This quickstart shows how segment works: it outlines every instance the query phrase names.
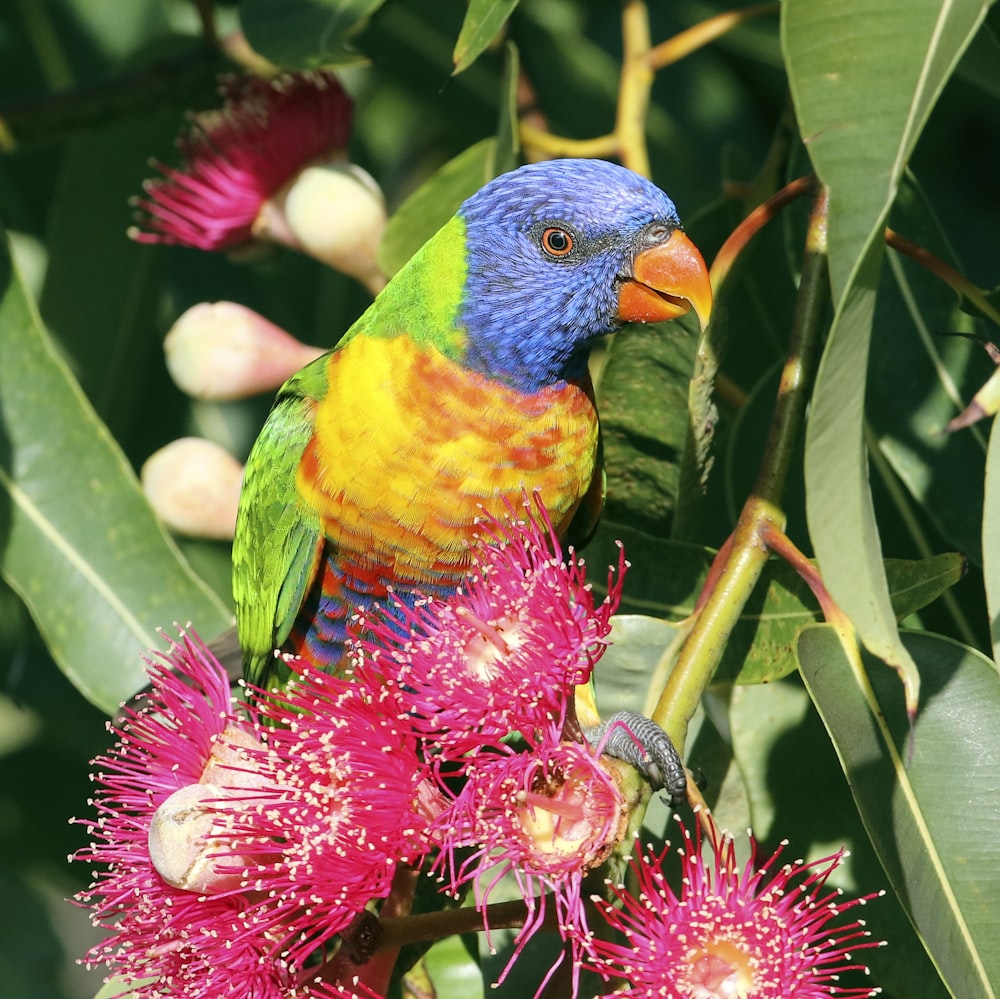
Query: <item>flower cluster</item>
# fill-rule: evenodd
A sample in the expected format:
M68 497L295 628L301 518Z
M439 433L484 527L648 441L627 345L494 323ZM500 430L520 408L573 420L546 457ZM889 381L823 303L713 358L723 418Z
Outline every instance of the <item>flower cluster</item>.
M110 936L87 956L90 963L104 963L138 997L301 999L385 995L391 965L359 950L357 931L380 899L383 928L409 909L416 871L426 870L447 897L471 893L480 927L490 936L501 882L516 888L522 902L514 917L507 906L502 925L519 927L503 979L540 929L558 933L574 995L584 966L633 996L676 996L681 999L859 996L865 993L832 985L835 974L852 967L845 945L863 936L859 922L836 928L832 922L856 902L840 904L822 886L841 857L816 865L737 867L731 841L713 842L714 867L703 863L700 842L685 834L680 894L673 892L656 854L634 865L640 893L615 888L616 905L590 897L590 878L627 836L630 800L617 767L581 736L573 705L577 685L588 682L606 644L626 562L609 575L609 596L596 603L575 556L563 561L544 511L527 506L523 520L486 525L471 581L455 594L364 616L349 676L318 674L292 658L293 682L282 692L249 689L245 704L233 701L225 673L195 636L184 635L149 666L153 690L117 724L115 748L97 761L96 818L84 822L93 842L76 857L101 868L92 887L79 897Z
M88 956L92 963L106 963L140 996L308 996L347 986L340 961L325 961L331 939L346 930L371 901L389 897L397 872L427 862L448 894L474 886L478 908L485 911L498 878L508 872L522 885L527 911L519 947L541 926L552 891L558 926L574 947L587 935L581 888L584 873L601 863L625 833L624 795L594 749L565 732L576 684L587 682L606 642L621 583L597 606L577 559L561 560L555 536L543 512L538 519L490 527L479 550L478 571L467 587L446 599L428 600L365 622L372 637L358 647L350 677L317 674L291 659L294 681L283 693L250 689L246 704L233 702L224 671L194 637L185 635L149 667L153 692L116 727L117 745L97 762L97 819L85 822L94 842L76 858L104 867L81 899L111 936Z

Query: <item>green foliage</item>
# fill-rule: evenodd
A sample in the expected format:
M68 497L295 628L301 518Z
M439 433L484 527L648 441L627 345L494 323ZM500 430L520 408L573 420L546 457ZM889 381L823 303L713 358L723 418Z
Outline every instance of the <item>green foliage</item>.
M786 0L675 62L656 61L648 108L637 103L640 132L626 133L622 6L595 0L452 0L243 0L239 5L153 0L25 0L0 25L0 470L0 809L1 879L24 919L0 938L0 977L21 995L82 999L99 991L99 972L54 974L93 942L83 914L52 908L88 875L63 864L83 835L63 821L87 807L86 759L102 750L101 718L144 683L139 651L158 646L157 629L189 621L208 639L230 622L229 545L171 538L144 501L135 473L151 452L185 433L213 438L243 459L271 401L193 402L170 383L159 344L178 314L197 301L241 301L309 343L333 345L370 300L360 285L283 249L240 261L184 248L137 246L124 235L150 158L177 163L172 144L189 111L213 107L216 71L240 69L219 39L241 29L258 55L287 70L337 65L357 102L349 155L382 185L391 215L378 263L391 276L484 180L540 155L604 154L649 171L678 204L688 232L709 261L748 212L794 177L814 171L828 192L826 278L807 277L805 201L790 205L741 251L721 284L707 338L689 321L622 331L595 365L608 477L607 515L586 555L599 594L621 539L631 564L612 646L597 669L600 708L655 710L663 684L691 630L711 566L776 456L768 438L802 284L822 292L815 347L803 351L808 409L781 455L789 471L776 499L784 529L865 644L860 656L839 620L825 625L815 596L793 566L771 552L746 594L726 594L733 619L716 633L715 677L691 719L684 760L707 775L706 798L721 822L814 858L847 844L853 858L835 877L852 894L888 889L865 913L869 929L889 945L865 956L885 997L995 997L1000 974L1000 814L996 762L1000 757L1000 445L988 419L951 434L941 432L995 372L987 353L957 332L995 339L997 330L967 296L883 241L886 224L988 290L998 284L994 238L1000 221L1000 67L997 12L978 0ZM457 937L432 946L421 965L444 999L476 994L505 967L513 942L498 932L498 955L473 956ZM653 46L729 6L685 0L624 6L648 20ZM524 961L499 995L527 994L535 960ZM670 832L665 808L653 806L644 820L650 837ZM217 33L206 32L195 10L210 10ZM615 142L579 147L617 128Z

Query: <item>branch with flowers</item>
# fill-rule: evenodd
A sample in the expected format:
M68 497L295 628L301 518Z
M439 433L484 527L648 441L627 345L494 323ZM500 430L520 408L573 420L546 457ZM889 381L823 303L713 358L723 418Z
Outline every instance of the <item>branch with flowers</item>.
M982 148L996 135L989 4L897 3L898 10L802 0L729 8L534 2L428 6L414 2L187 4L139 0L136 23L113 25L95 5L71 5L80 23L22 4L0 76L0 213L7 231L0 304L2 627L10 737L3 806L13 898L76 895L74 915L95 925L76 984L39 984L24 947L6 963L39 994L126 996L464 996L729 996L996 995L1000 955L995 935L1000 808L997 803L998 459L988 423L996 408L989 228L995 211ZM591 360L607 476L604 517L582 553L563 544L537 495L514 496L504 519L486 519L458 588L352 607L349 666L329 675L290 655L275 661L283 686L233 685L240 653L222 639L232 618L230 549L247 453L279 385L328 350L467 196L519 163L566 157L614 159L667 189L712 268L711 324L626 325ZM46 779L53 813L78 815L69 832L49 830L17 768ZM46 919L25 918L39 941L52 935ZM86 759L97 791L83 812ZM118 712L103 743L99 716Z

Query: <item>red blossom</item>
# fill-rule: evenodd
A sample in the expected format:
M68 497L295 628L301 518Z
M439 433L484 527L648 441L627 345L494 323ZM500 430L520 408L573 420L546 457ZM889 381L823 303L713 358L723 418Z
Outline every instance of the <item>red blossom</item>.
M230 696L228 677L195 636L183 635L164 656L147 662L153 688L136 709L125 709L124 720L112 729L118 740L112 750L94 761L99 789L92 803L99 817L79 822L87 828L93 842L75 855L76 860L101 866L91 887L76 898L92 909L93 922L111 934L86 955L87 965L105 964L125 982L153 979L132 993L141 999L162 996L165 985L171 995L182 997L281 997L291 979L283 962L270 959L271 943L261 931L244 898L233 894L203 895L166 882L149 857L149 833L154 814L176 791L201 782L206 775L215 783L234 788L253 780L240 750L227 749L230 736L243 747L257 742L251 725L238 714Z
M315 981L323 966L309 960L321 944L344 927L371 898L386 895L396 862L421 852L423 824L417 802L422 775L414 740L390 685L379 689L324 676L301 676L287 702L263 700L258 712L236 708L225 672L195 637L183 636L162 659L148 663L153 688L140 708L126 710L113 749L95 761L97 819L81 821L93 840L74 859L100 866L92 886L77 897L110 936L86 955L88 965L104 964L141 999L170 995L198 999L324 999L366 993L363 988Z
M452 597L419 599L412 608L399 599L382 617L361 622L374 638L363 645L399 683L416 729L431 741L442 758L455 759L516 732L528 737L549 726L562 727L576 686L587 682L607 643L611 616L618 607L626 562L622 553L617 574L609 571L608 596L597 606L582 561L571 552L565 560L546 512L538 500L535 513L526 502L527 518L485 522L476 553L474 573Z
M155 163L164 178L146 182L145 197L136 201L145 212L144 229L129 233L139 242L175 243L213 251L248 243L254 236L254 225L266 201L305 166L320 159L342 158L351 132L351 101L331 71L320 71L284 74L270 81L253 75L229 76L223 81L224 109L193 114L191 132L177 143L187 163L179 169Z
M861 920L842 922L840 916L877 895L841 901L841 893L825 884L844 857L843 851L811 863L796 862L777 867L785 843L759 867L753 840L750 860L740 869L730 836L712 845L714 860L707 864L703 856L700 826L694 839L682 824L680 892L675 892L662 867L670 845L658 854L650 846L631 866L639 885L636 895L619 886L613 890L621 908L597 898L593 899L611 926L625 935L625 943L592 938L590 966L608 979L626 979L632 986L612 995L630 997L668 996L677 999L853 999L877 994L877 988L840 986L837 977L848 971L868 971L852 959L850 951L881 945L870 940Z
M436 827L441 853L437 863L443 872L445 889L456 893L468 881L474 885L477 908L483 909L489 938L487 907L491 894L504 877L513 876L528 906L528 916L516 939L513 955L500 980L504 978L526 944L545 921L548 905L554 905L557 929L571 945L575 984L580 956L590 935L581 892L584 875L604 861L624 834L628 808L616 782L601 765L595 750L585 743L559 742L559 732L550 729L539 742L523 753L506 747L467 760L464 769L466 784L450 807L439 817Z

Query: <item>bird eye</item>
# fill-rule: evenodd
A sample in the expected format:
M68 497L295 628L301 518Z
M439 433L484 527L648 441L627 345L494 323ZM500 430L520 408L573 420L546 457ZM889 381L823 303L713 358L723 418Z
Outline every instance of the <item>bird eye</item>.
M574 244L573 238L570 233L560 227L548 227L541 235L541 246L548 254L554 257L564 257L572 251Z

